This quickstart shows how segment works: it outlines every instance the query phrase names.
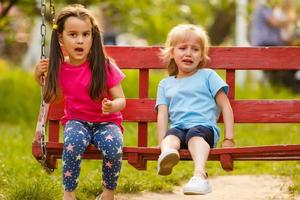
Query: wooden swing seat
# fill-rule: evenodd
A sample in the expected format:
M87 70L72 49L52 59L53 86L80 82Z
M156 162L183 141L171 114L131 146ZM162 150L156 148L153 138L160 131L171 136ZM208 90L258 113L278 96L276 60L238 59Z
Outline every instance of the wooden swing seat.
M235 98L235 70L300 70L300 47L211 47L209 54L211 60L209 64L209 68L226 70L226 81L229 86L229 97L233 110L235 123L300 123L300 100L261 99L241 100ZM159 47L126 47L110 46L105 48L108 53L117 63L121 69L139 70L139 98L131 99L127 99L126 108L122 111L125 122L138 122L138 145L133 147L129 146L123 147L123 159L139 170L146 170L146 165L148 160L157 160L160 153L160 148L148 147L147 142L147 136L148 132L147 128L148 122L156 122L156 113L154 109L155 99L148 98L149 78L149 69L165 69L164 65L160 62L159 55ZM245 161L258 160L264 161L275 160L279 161L288 160L300 160L300 144L273 144L275 145L255 146L249 146L229 148L215 148L210 151L209 160L220 161L223 169L228 170L233 170L233 160L241 160ZM51 169L57 168L57 159L61 159L62 154L63 144L59 142L60 119L63 114L63 103L51 104L47 118L48 138L46 145L46 165ZM101 159L100 152L91 144L85 152L83 157L86 159ZM40 160L42 156L41 146L34 143L32 145L32 152L36 159ZM180 160L192 160L188 150L180 150ZM152 133L155 138L157 133ZM219 119L220 124L223 119ZM258 129L253 131L261 131Z

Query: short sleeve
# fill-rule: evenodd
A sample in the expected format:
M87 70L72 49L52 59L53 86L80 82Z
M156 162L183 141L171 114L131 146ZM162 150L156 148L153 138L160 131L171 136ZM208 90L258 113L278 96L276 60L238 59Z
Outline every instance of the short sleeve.
M168 105L168 104L165 91L164 82L165 81L160 81L159 86L158 84L157 96L156 101L155 108L157 111L157 107L160 105Z
M106 65L107 77L107 88L109 89L117 85L125 78L125 74L121 71L117 65L111 62L110 61L109 65L110 66Z
M213 70L212 71L209 75L208 78L208 82L209 88L214 98L215 96L220 89L223 89L224 93L227 94L228 94L228 90L229 90L228 86L224 80Z

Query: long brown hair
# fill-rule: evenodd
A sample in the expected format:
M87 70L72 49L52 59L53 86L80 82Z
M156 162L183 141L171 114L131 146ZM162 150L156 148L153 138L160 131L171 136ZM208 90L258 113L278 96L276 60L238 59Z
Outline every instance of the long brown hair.
M56 27L53 29L51 37L49 68L44 89L43 97L45 102L50 102L56 99L60 91L59 84L59 76L60 66L63 61L64 63L64 55L61 48L59 41L59 35L63 33L65 21L70 17L76 17L80 19L84 19L88 18L90 20L92 27L92 45L88 57L89 62L91 71L91 81L89 89L89 93L90 97L94 100L100 100L106 93L107 88L106 85L107 76L106 75L106 64L109 69L109 59L106 53L104 48L102 35L99 27L94 17L91 12L79 4L75 4L66 7L62 9L58 16L56 20Z

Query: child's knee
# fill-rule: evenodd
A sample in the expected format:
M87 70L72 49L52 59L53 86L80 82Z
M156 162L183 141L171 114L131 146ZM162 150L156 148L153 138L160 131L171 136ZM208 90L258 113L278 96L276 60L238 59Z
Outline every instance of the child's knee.
M119 162L123 155L123 151L122 146L120 146L115 148L110 148L103 151L103 154L104 160L109 160L113 162Z

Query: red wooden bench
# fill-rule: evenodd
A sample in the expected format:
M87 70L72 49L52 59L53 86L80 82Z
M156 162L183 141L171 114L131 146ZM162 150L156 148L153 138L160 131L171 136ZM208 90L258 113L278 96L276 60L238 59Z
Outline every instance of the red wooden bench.
M291 70L300 69L300 48L293 47L279 48L281 47L261 48L248 47L244 48L234 47L214 47L209 51L211 61L208 66L214 69L221 69L226 70L226 81L229 85L230 89L229 96L234 113L234 117L235 123L300 123L300 100L237 100L235 97L235 84L236 70ZM125 122L138 122L138 141L136 146L126 146L123 150L125 160L136 168L142 170L146 169L147 160L157 160L160 153L158 148L147 147L147 128L148 122L156 122L156 113L154 110L155 99L148 98L149 76L149 69L163 69L164 67L160 61L158 55L159 51L159 47L107 47L107 52L117 63L123 69L139 70L139 98L133 99L127 99L127 105L123 113L122 111ZM233 160L300 160L300 145L294 144L289 145L255 146L250 146L230 148L216 148L211 150L209 160L217 160L221 162L222 167L226 170L233 170ZM51 104L47 119L48 135L48 140L46 144L46 163L49 168L53 169L57 168L57 159L61 158L63 144L59 142L60 119L63 113L63 104ZM84 154L84 158L89 159L100 159L100 154L94 146L90 145ZM41 146L33 143L32 148L32 152L36 159L40 160L42 156ZM182 160L190 160L191 156L187 150L180 150L180 156ZM222 118L218 121L222 122Z

